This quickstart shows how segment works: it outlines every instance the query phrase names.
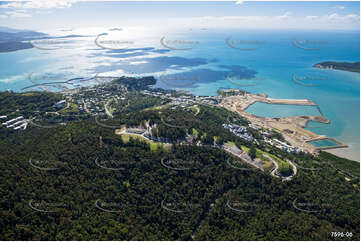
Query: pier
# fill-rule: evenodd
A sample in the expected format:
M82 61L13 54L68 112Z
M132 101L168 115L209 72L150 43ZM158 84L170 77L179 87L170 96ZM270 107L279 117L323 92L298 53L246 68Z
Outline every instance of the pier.
M262 102L270 104L276 104L293 105L297 105L312 106L316 106L318 105L311 100L305 99L279 99L265 98L264 101L260 100L258 101L261 102Z

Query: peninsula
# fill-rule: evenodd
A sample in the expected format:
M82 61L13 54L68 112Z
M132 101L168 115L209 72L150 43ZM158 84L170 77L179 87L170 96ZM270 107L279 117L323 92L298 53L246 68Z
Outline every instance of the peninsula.
M347 71L355 72L360 73L360 62L353 62L355 63L349 62L342 62L326 61L328 62L324 62L318 63L312 66L314 67L322 69L331 69Z

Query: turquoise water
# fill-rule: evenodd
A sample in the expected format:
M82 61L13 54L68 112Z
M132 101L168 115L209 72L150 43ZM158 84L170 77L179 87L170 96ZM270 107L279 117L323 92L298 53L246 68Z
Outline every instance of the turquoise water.
M280 98L311 99L318 104L324 116L330 120L331 124L324 128L308 128L319 134L327 135L347 144L349 148L337 149L334 153L355 160L360 160L360 77L359 73L333 70L321 70L311 67L316 63L329 60L340 61L359 61L359 33L341 32L319 32L303 33L297 32L265 34L259 33L259 38L268 40L265 48L252 51L238 51L231 48L222 50L222 63L239 64L257 70L257 77L266 78L257 82L258 85L246 87L238 87L225 79L212 83L203 83L191 90L194 94L203 95L215 95L218 88L239 88L254 93L266 93L270 98ZM330 43L319 51L307 51L294 47L290 42L291 36L301 39L326 40ZM249 108L253 113L276 117L279 109L270 110L267 105L257 105ZM293 75L305 80L305 83L318 84L310 87L297 84L292 79ZM288 111L282 111L288 113L294 113L294 107L290 106ZM309 109L305 106L303 114L308 115ZM302 115L298 107L296 113ZM205 55L206 51L201 53Z
M68 50L46 51L31 49L8 53L0 53L0 91L9 89L17 91L31 84L27 76L34 72L38 75L46 73L54 73L69 78L80 76L89 76L99 73L109 73L113 75L153 75L157 77L179 72L177 78L169 79L180 82L174 85L158 82L156 86L187 90L196 95L216 95L219 88L238 88L254 93L265 93L272 98L310 99L317 103L323 115L332 122L328 125L309 122L308 130L335 138L351 147L337 150L338 154L359 161L360 133L360 74L333 70L321 70L311 67L316 63L324 61L359 61L360 45L359 32L334 31L279 31L259 30L235 31L221 30L193 31L185 30L180 33L169 34L167 29L158 36L143 37L138 33L141 45L129 51L109 51L95 47L91 38L84 42L81 48ZM290 115L318 115L314 108L305 106L257 104L248 108L249 112L259 115L273 117L282 117ZM191 50L168 50L159 42L160 36L199 41ZM325 44L317 46L319 50L309 51L295 47L293 43L294 38L299 41L307 40ZM249 43L230 46L227 37L237 43ZM182 75L188 80L197 80L190 83L182 82ZM295 82L294 78L302 81L305 85Z
M325 147L338 145L337 143L331 140L327 139L323 140L322 140L310 142L310 144L311 144L317 147Z

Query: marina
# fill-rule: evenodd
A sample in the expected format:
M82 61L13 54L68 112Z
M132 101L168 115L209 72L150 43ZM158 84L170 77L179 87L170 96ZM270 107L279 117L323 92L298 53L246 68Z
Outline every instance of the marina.
M293 116L281 118L274 118L257 116L246 111L248 107L257 102L284 105L296 105L313 106L317 107L317 104L313 100L281 99L268 98L266 94L253 94L243 91L239 91L240 95L228 96L221 101L219 105L220 106L237 113L246 118L254 125L260 126L265 129L271 129L280 132L291 145L312 154L316 154L321 150L327 150L339 148L347 148L347 145L333 138L328 137L325 135L319 135L305 128L310 121L328 124L331 122L321 114L317 116ZM333 140L337 145L322 147L317 147L311 143L320 140Z

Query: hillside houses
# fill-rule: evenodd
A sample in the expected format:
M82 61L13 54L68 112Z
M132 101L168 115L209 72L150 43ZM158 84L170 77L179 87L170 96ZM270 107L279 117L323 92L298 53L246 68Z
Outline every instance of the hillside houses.
M227 129L234 134L239 137L250 142L253 142L254 140L254 139L250 133L249 135L247 128L243 126L241 126L234 124L223 124L222 126L226 129Z

